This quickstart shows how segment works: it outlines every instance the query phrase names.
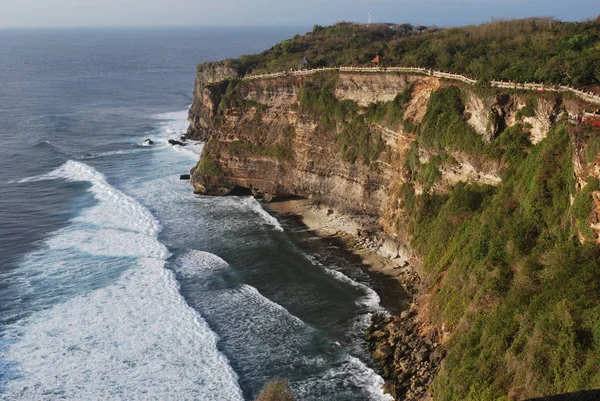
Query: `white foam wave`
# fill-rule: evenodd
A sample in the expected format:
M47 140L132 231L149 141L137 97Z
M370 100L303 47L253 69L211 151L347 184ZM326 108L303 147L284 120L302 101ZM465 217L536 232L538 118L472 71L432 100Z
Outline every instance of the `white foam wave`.
M140 153L141 152L146 150L141 148L135 148L137 149L118 150L102 152L88 154L79 156L78 159L89 159L101 157L130 154Z
M229 265L226 261L214 254L207 252L196 250L190 250L180 257L180 262L176 271L185 277L193 277L204 271L210 270L214 271L227 269Z
M183 111L170 112L157 114L152 117L156 119L162 120L160 124L163 139L179 139L180 136L185 134L187 130L188 124L189 124L187 120L188 110L181 110Z
M187 305L179 292L179 285L172 272L163 267L169 251L158 240L159 224L149 211L133 199L110 185L102 174L81 162L69 161L44 177L91 182L90 190L98 202L45 242L51 256L59 254L65 249L76 250L69 255L82 254L86 264L94 265L94 256L124 256L133 258L135 267L127 270L112 284L89 293L65 298L59 303L5 328L10 345L2 350L4 359L17 362L20 378L8 382L4 392L9 398L30 400L64 398L82 400L111 399L170 399L243 400L236 376L216 346L218 339L201 317ZM21 265L19 270L44 269L44 263ZM64 274L63 264L58 261L53 268ZM96 268L103 268L99 261ZM35 271L29 277L37 276Z
M156 140L160 143L167 143L169 139L180 140L180 137L186 133L189 124L187 120L188 113L188 109L180 111L155 114L153 117L159 120L163 120L160 124L160 135ZM180 153L197 162L202 152L203 144L199 142L188 140L185 146L174 145L174 146L169 145L169 147L175 151Z
M207 252L195 250L189 250L179 258L180 262L177 265L176 271L181 274L187 277L191 277L200 274L204 274L208 271L216 272L221 271L230 267L226 261L214 254ZM232 291L230 295L234 298L238 296L250 299L257 299L263 305L258 309L263 311L267 309L281 312L299 324L304 325L301 319L292 314L284 307L272 301L265 297L254 287L248 284L244 284Z
M164 120L179 121L181 122L181 126L185 126L187 129L187 119L189 112L189 106L188 109L170 112L158 113L152 116L152 118L160 120Z
M365 296L361 297L358 302L367 308L369 312L374 312L387 313L380 303L380 297L373 289L366 285L352 279L343 273L323 265L322 263L318 261L316 257L307 254L306 256L308 260L315 265L321 267L324 272L338 280L360 289L365 292Z
M251 197L247 197L242 199L242 204L247 207L252 211L257 214L269 225L273 227L278 231L284 232L284 230L278 220L267 212L255 198Z
M85 211L77 220L89 222L107 228L115 228L138 231L156 237L160 230L159 223L148 210L134 199L108 184L103 174L83 163L70 160L45 176L49 178L61 178L71 181L87 181L92 184L91 191L99 202L99 206Z
M394 399L391 395L383 393L382 388L385 380L357 358L349 355L338 366L328 370L316 380L312 378L296 384L294 387L300 399L309 394L317 392L315 388L329 385L333 387L340 386L340 382L348 385L347 388L357 387L363 389L368 395L368 400L379 401L390 401Z
M52 237L47 242L48 247L53 250L64 249L74 249L95 256L118 256L139 257L141 254L151 258L162 259L166 259L169 253L165 247L156 238L141 233L124 231L113 229L100 229L98 230L75 230L62 233L62 235Z
M28 177L18 180L10 180L5 183L10 184L18 184L23 183L34 182L44 180L47 178L40 178L40 176L31 176L33 177Z
M202 320L184 303L177 290L177 284L170 273L163 268L162 262L154 259L140 259L139 264L140 271L128 271L117 284L57 306L30 319L18 341L9 347L6 359L18 361L22 379L9 382L6 386L8 397L32 400L64 395L70 399L89 400L112 398L125 399L169 399L242 400L241 392L236 383L237 378L227 365L227 361L216 349L216 337Z

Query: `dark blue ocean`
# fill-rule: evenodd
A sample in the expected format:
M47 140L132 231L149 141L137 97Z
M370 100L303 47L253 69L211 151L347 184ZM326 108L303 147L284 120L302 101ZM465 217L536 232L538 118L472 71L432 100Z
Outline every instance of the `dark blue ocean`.
M305 31L300 28L222 28L0 30L0 400L252 400L268 380L279 377L289 380L298 400L367 400L386 399L381 392L382 379L374 373L360 338L372 312L381 309L378 296L369 287L369 279L360 268L328 252L326 244L250 197L206 198L194 196L189 182L179 180L197 161L203 145L171 146L166 140L185 134L197 63L262 51L279 41ZM146 137L155 141L155 146L142 146Z

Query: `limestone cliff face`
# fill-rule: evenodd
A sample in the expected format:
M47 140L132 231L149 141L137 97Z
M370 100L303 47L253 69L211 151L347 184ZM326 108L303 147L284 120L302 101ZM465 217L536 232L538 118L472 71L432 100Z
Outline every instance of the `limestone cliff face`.
M227 79L236 78L239 76L238 72L233 68L222 66L215 66L204 64L197 71L194 89L194 100L189 112L189 125L187 136L191 138L205 140L210 132L211 120L215 115L218 105L218 98L224 93L220 90Z
M193 104L190 110L188 137L206 141L204 154L216 167L212 173L200 168L194 168L192 182L197 193L224 195L237 188L245 188L269 200L275 197L302 196L349 213L366 214L379 217L384 231L400 242L407 244L407 236L395 223L401 213L399 191L406 179L405 160L411 144L417 137L399 125L371 124L368 129L379 133L387 147L370 167L358 161L351 163L343 158L337 138L343 127L339 125L332 129L323 129L318 118L307 116L299 111L301 91L306 84L318 84L318 76L294 76L245 81L234 102L227 97L238 75L235 70L222 67L218 70L198 71ZM349 100L363 107L392 100L410 84L413 90L404 110L404 119L416 126L422 123L431 92L453 83L432 77L389 74L338 73L332 93L339 100ZM465 93L465 119L487 143L506 127L517 123L516 114L526 106L526 95L506 95L482 96L463 86ZM454 152L454 163L439 166L443 177L431 188L416 188L417 192L440 191L461 181L493 185L501 184L500 164L491 162L481 163L464 154ZM534 114L524 120L534 143L544 138L557 114L556 101L541 99ZM436 151L420 148L419 160L425 164Z
M369 167L361 163L349 163L342 158L336 139L336 132L320 129L316 120L302 116L298 111L300 89L311 77L285 77L276 79L250 81L246 83L244 100L253 106L243 109L236 107L228 109L219 123L215 124L214 117L227 87L219 84L197 86L195 100L190 113L190 125L189 136L207 141L206 152L212 156L221 170L220 176L208 177L196 169L193 175L193 183L198 192L211 192L223 193L237 186L247 188L268 198L295 195L301 196L336 207L347 212L356 212L379 216L386 199L393 173L390 163L380 160L376 165ZM374 102L392 99L410 82L415 81L416 77L396 76L382 77L357 74L344 74L335 90L337 99L350 99L366 105ZM233 142L241 142L263 148L279 146L291 149L291 154L275 157L259 152L236 152ZM395 147L402 141L401 133L385 130L386 142Z

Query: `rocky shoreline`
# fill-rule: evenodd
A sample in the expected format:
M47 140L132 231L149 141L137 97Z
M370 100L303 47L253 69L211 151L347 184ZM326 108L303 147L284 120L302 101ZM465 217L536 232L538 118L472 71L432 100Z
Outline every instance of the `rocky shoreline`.
M373 359L377 361L380 368L380 374L386 381L384 391L390 394L397 400L404 400L409 401L430 399L428 392L429 386L439 370L444 354L443 349L440 345L440 337L435 331L424 333L417 316L417 309L414 303L408 310L403 312L398 316L387 317L376 314L372 316L372 322L366 333L366 340Z
M365 339L369 352L379 368L379 372L386 381L384 391L390 394L397 400L421 400L428 399L428 388L439 369L443 354L440 335L434 330L425 327L419 320L417 299L421 289L421 277L406 257L390 255L385 238L376 229L376 222L368 216L340 214L332 209L316 205L305 199L296 199L270 203L268 207L284 216L293 216L310 230L322 237L335 239L349 252L361 258L362 263L369 274L378 276L374 281L374 290L381 296L383 306L393 315L374 314L365 334ZM402 290L401 300L389 298L399 296L398 291L388 291L392 281L394 286L400 286Z

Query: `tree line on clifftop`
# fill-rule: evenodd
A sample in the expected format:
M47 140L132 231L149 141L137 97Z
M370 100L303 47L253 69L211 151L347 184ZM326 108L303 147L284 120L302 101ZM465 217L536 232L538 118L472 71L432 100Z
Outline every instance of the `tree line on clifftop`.
M237 69L242 75L251 73L280 71L298 68L301 60L305 57L310 61L310 67L372 65L371 60L380 55L381 65L422 67L462 74L485 81L494 79L521 82L539 82L580 86L600 84L600 17L582 22L564 22L549 18L531 18L515 20L496 20L482 25L440 29L415 29L411 25L377 24L369 25L343 22L327 27L315 26L313 31L281 42L260 54L248 55L220 62ZM199 65L200 70L207 65Z

